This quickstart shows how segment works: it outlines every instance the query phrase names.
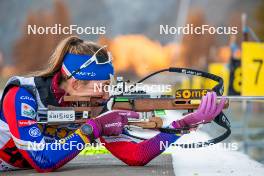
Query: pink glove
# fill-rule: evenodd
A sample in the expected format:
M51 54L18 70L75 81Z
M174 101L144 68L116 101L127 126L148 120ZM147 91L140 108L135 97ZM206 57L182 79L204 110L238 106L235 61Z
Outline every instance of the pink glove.
M138 119L139 118L139 114L133 111L121 110L112 110L114 111L109 111L102 114L96 118L87 120L87 122L86 123L92 126L93 126L94 133L94 137L95 139L101 136L106 136L117 135L121 134L125 125L127 125L128 121L128 118L134 118Z
M182 119L172 122L171 126L172 125L175 128L181 128L196 125L201 123L205 123L210 122L218 115L219 115L222 110L223 110L226 100L227 99L222 98L219 104L217 104L217 96L215 92L208 92L202 99L198 109L194 112L187 115Z

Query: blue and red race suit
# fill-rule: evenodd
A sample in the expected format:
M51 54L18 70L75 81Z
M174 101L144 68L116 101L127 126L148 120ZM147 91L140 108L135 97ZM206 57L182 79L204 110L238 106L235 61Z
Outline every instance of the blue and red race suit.
M44 89L37 86L38 90L37 94L33 95L25 86L9 86L8 90L5 90L2 100L0 127L0 170L9 170L23 168L33 168L40 172L48 172L59 168L72 159L84 148L79 145L85 146L90 141L87 137L81 134L76 124L53 126L49 126L37 123L37 112L42 100L54 98L62 107L66 103L60 100L64 94L59 88L58 84L59 74L56 74L48 84L44 86L45 90L59 93L51 97L50 93L41 93ZM99 139L113 155L127 164L137 166L146 164L165 150L165 148L160 150L160 142L166 142L169 144L174 142L180 137L172 134L161 133L150 139L145 141L137 141L130 137L123 134L118 136L102 137ZM55 150L53 144L56 144ZM36 97L38 93L40 96Z

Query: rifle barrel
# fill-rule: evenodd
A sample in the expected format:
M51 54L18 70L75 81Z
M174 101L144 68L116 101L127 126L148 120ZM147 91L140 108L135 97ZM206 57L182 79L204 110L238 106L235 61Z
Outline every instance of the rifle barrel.
M226 98L230 100L231 101L264 101L264 96L220 96L216 97L219 99L222 98Z

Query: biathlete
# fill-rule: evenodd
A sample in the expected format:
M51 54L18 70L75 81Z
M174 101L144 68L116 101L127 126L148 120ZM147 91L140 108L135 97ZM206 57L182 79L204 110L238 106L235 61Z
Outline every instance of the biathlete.
M138 113L131 111L124 111L118 110L105 112L94 119L88 119L86 123L82 125L73 124L53 126L37 123L38 117L38 110L49 105L65 107L69 105L63 99L63 95L100 95L102 102L109 98L108 92L94 92L94 84L99 84L108 85L111 77L114 73L114 69L111 60L111 56L105 47L102 47L94 43L82 40L75 36L70 36L60 42L51 57L48 66L45 70L37 72L32 76L23 77L17 76L10 78L5 87L1 98L0 125L0 171L28 168L33 168L39 172L49 172L57 169L64 165L79 154L81 150L76 143L84 145L90 143L94 140L100 140L113 155L125 163L130 166L143 166L162 153L166 149L160 149L160 142L167 142L170 144L176 141L180 136L164 133L160 133L153 137L147 140L139 142L128 136L122 134L123 128L128 122L128 118L138 118ZM173 121L170 127L180 128L204 122L211 122L223 109L225 100L223 99L217 104L215 93L208 93L202 100L198 110L185 116L180 120ZM66 150L62 146L59 151L52 148L52 143L56 143L59 145L76 144ZM45 146L40 148L33 146L41 146Z

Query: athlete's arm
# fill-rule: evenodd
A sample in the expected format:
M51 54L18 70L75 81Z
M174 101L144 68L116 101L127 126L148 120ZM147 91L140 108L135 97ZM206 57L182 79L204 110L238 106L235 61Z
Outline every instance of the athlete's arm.
M78 129L75 133L63 139L60 144L58 141L56 151L50 143L45 143L44 139L37 124L35 119L37 114L36 115L37 106L36 102L32 95L28 91L23 88L14 87L9 90L4 99L3 104L3 112L11 132L14 141L18 149L25 159L29 162L31 166L39 172L48 172L56 169L62 166L69 161L75 157L80 151L80 145L77 148L77 144L83 144L90 142L87 137L81 134Z
M119 159L121 160L128 165L133 166L141 166L145 165L153 159L162 153L166 148L168 146L175 141L180 137L173 134L161 133L159 133L159 134L152 138L139 143L134 142L127 138L123 137L104 138L104 137L101 138L101 142L104 143L106 148L115 156Z

